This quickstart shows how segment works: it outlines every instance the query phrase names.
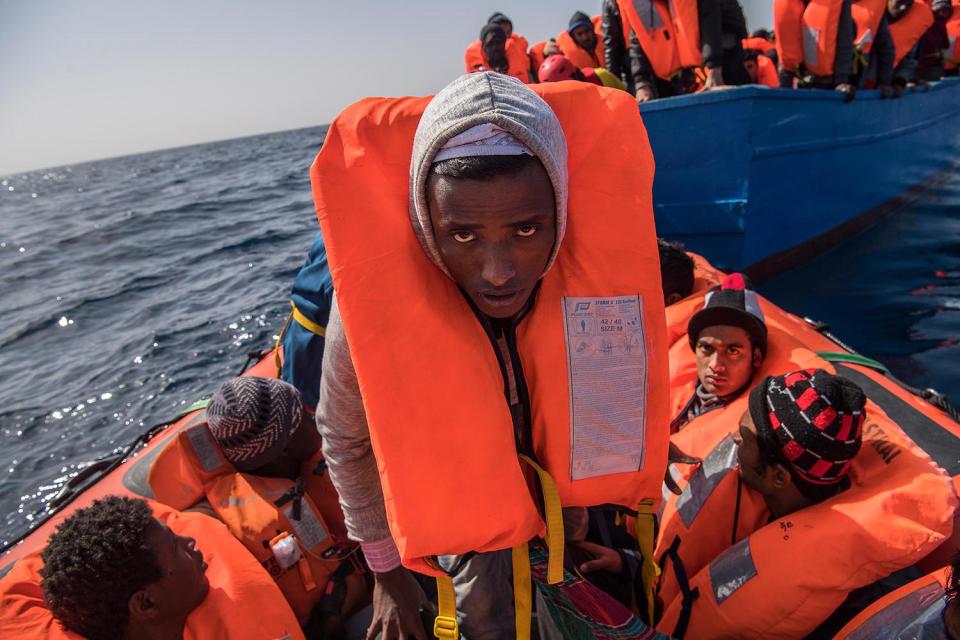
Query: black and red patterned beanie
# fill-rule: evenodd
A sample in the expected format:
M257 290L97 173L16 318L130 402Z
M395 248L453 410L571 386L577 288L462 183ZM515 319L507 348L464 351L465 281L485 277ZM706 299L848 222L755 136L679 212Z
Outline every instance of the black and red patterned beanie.
M767 329L764 315L760 306L758 297L746 275L734 273L727 276L719 286L706 294L704 307L689 319L687 331L691 349L695 350L701 332L708 327L720 325L736 326L743 329L751 336L752 347L760 349L762 355L766 356L767 346Z
M303 407L300 394L293 386L281 380L246 376L234 378L226 381L218 388L206 409L208 428L228 461L240 471L250 471L274 460L283 450L300 425Z
M859 386L843 377L834 375L822 369L806 369L779 376L768 377L750 392L749 409L755 424L761 449L779 454L800 480L815 485L834 485L844 480L852 462L861 447L866 398Z

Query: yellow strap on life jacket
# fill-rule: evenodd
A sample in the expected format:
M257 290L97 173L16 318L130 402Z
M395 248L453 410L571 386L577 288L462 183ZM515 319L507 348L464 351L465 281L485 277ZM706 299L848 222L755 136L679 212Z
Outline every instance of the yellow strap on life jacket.
M290 303L292 310L292 316L295 321L309 331L320 337L325 337L325 328L309 319L296 307L295 303L291 299Z
M512 553L513 583L514 591L516 636L517 640L529 640L531 636L532 606L532 585L528 543L523 543L513 548Z
M535 470L539 478L544 500L544 511L547 530L548 560L547 583L552 584L557 584L563 581L564 533L561 503L556 485L549 473L527 456L520 453L519 458Z
M654 602L654 589L656 581L661 572L659 567L654 559L654 546L655 518L652 500L646 500L638 504L635 522L635 534L642 557L641 572L643 587L647 602L649 620L653 622L655 609Z
M435 619L433 633L438 640L457 640L459 636L459 629L456 617L456 596L452 578L448 576L436 577L438 597L438 614Z

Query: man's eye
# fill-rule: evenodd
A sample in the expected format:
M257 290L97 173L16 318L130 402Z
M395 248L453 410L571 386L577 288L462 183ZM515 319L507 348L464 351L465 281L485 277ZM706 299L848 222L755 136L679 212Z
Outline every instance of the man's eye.
M517 228L517 235L521 237L532 237L536 232L538 228L534 225L525 225Z
M467 231L457 231L452 234L453 238L458 242L462 243L466 243L472 241L475 237L474 233Z

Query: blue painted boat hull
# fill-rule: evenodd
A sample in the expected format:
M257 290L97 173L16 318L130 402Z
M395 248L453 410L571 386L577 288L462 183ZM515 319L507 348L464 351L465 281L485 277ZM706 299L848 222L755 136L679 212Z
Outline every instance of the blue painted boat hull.
M909 200L944 173L956 167L960 158L960 78L951 78L896 99L881 99L878 91L861 91L851 103L844 103L841 95L828 91L795 91L753 86L660 100L640 106L656 161L654 201L658 234L681 242L723 268L747 270L763 278L830 247L843 236L856 231Z

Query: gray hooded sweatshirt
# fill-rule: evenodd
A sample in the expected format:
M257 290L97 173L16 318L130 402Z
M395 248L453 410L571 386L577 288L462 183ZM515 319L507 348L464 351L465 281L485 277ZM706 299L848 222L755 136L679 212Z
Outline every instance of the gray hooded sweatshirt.
M558 119L547 103L518 80L498 73L486 72L462 76L438 93L426 108L416 131L411 161L409 212L412 228L424 250L441 271L450 276L438 250L430 221L425 188L433 158L451 138L479 124L492 123L513 135L539 158L552 182L556 201L556 240L547 268L554 263L566 225L567 201L567 152L566 141ZM385 566L379 560L391 555L383 547L392 547L377 465L371 447L369 430L356 375L335 295L328 324L316 417L331 478L339 494L349 536L363 544L372 568L382 571L395 567L398 559Z

